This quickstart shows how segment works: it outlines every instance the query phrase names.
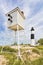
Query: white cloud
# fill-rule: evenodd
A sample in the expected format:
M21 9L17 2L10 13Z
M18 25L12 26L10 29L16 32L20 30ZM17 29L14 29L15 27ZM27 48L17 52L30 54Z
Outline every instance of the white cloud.
M23 35L20 33L20 37L21 36L26 36L25 37L21 37L22 39L23 40L24 40L25 43L27 41L27 44L29 42L30 38L31 31L30 30L32 26L34 27L36 31L36 35L37 37L35 38L40 39L38 38L43 37L43 30L42 32L43 26L39 26L38 24L43 21L43 10L42 8L39 12L38 11L36 15L32 16L32 18L27 18L32 14L32 10L33 10L35 5L40 2L42 2L42 0L18 0L17 4L14 4L14 6L12 6L11 1L8 6L6 0L3 4L3 0L1 4L0 3L0 8L3 12L5 16L5 12L6 13L18 5L19 5L19 7L23 10L26 17L26 20L24 21L25 29L25 35L24 34L22 31ZM5 27L5 31L0 33L0 39L1 37L0 41L3 45L5 43L6 44L13 43L15 38L14 39L15 35L14 36L15 32L8 29L7 26L6 21L6 17L5 19L5 23L3 24ZM30 5L34 5L32 9L30 6ZM24 38L26 38L26 40L25 42ZM39 35L40 33L40 37ZM20 7L20 5L21 5L21 6ZM3 38L3 39L2 40L2 38ZM20 40L21 40L21 39L20 38Z
M0 44L5 45L3 44L8 45L9 43L9 45L14 43L15 39L14 41L15 37L15 32L11 31L7 31L9 30L5 31L0 33L0 41L1 43Z
M42 22L43 22L43 14L43 9L41 9L38 13L31 18L30 19L26 19L25 24L25 29L29 32L26 32L27 36L29 37L28 40L30 38L31 30L30 32L31 27L34 27L35 31L36 40L37 40L42 37L43 39L43 26L42 27L43 24L43 23L42 24L41 26L41 24L39 25L40 22ZM40 35L39 36L39 34L40 34ZM30 36L28 36L28 35L29 35Z
M22 9L23 10L26 17L28 17L30 15L30 11L29 4L27 1L28 0L17 0L19 6L20 5Z
M26 20L27 22L26 21L27 25L28 25L31 26L29 25L37 26L37 24L41 22L42 20L43 22L43 10L40 10L38 13L31 18Z
M4 14L5 14L11 10L15 7L18 5L16 4L15 3L13 7L12 2L13 1L7 2L7 0L5 1L6 0L2 1L4 0L0 1L0 10L2 10Z
M19 6L21 6L24 12L26 17L31 15L33 11L32 10L36 7L34 6L38 4L37 3L41 2L41 0L17 0ZM33 6L32 8L30 7Z

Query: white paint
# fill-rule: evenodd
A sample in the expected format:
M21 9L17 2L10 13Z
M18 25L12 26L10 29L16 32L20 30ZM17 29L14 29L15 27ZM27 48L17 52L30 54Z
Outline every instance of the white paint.
M35 39L31 39L31 45L35 45Z
M18 56L20 57L21 56L20 53L20 47L19 36L19 28L17 24L17 34L18 40L17 38L18 50Z
M35 32L36 31L31 31L31 34L34 34Z
M12 26L16 24L17 24L17 12L12 12L14 13L10 14L12 17L12 21L14 22L10 23L10 20L9 22L7 17L7 23L8 27Z
M24 22L24 18L20 15L18 11L17 12L17 23L22 27L24 27L23 22Z
M21 57L20 51L20 47L19 34L19 26L18 26L19 24L22 28L23 26L24 17L23 19L24 14L19 14L21 13L17 11L13 11L15 12L9 14L12 16L12 21L14 22L9 23L11 22L7 20L8 24L7 22L8 26L9 27L13 28L11 27L17 24L18 24L16 28L17 28L17 38L18 50L18 56ZM15 37L16 39L16 31L15 33ZM17 40L15 40L15 41L16 41Z
M17 24L21 26L22 27L24 27L23 24L24 19L18 11L15 11L17 12L12 12L14 13L10 14L12 17L12 22L13 20L12 24L9 20L8 22L8 16L7 19L7 26L10 27Z

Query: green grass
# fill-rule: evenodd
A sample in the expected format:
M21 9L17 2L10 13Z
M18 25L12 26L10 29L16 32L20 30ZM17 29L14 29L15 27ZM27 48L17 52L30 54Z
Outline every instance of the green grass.
M31 62L32 64L33 65L43 65L43 57L41 58L40 58L36 60Z
M3 49L3 51L8 52L17 52L19 50L8 47L10 46L5 46Z
M40 50L43 50L43 45L42 46L38 46L36 47Z
M0 46L0 51L1 53L2 46Z
M37 59L32 61L29 59L28 60L28 56L31 55L25 52L23 55L24 57L23 56L23 61L19 58L18 60L17 57L18 50L17 49L13 49L7 46L3 48L3 51L5 51L5 53L1 52L0 53L0 55L4 55L4 57L8 60L9 60L6 65L43 65L43 55L38 58ZM32 47L32 52L39 54L43 54L43 46L37 46L33 48ZM21 52L25 51L27 49L22 50L21 48ZM1 51L2 47L0 47L0 52ZM6 53L7 52L12 52L10 53ZM26 57L26 61L25 59ZM41 52L40 53L40 51L41 51ZM15 55L15 53L16 53L16 54Z
M33 50L32 48L32 52L39 54L40 54L39 50L34 48Z

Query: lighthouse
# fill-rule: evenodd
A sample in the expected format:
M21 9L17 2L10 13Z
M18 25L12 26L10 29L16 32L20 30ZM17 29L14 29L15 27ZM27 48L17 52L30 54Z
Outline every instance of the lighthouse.
M31 45L33 45L34 47L35 43L35 31L33 27L31 29Z

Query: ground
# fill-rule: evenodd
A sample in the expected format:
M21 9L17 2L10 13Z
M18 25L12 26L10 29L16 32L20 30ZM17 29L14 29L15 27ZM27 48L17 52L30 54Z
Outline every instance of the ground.
M7 61L5 57L3 56L5 55L0 55L0 65L6 65Z
M21 53L20 57L18 57L18 47L16 46L6 46L2 49L4 50L2 50L1 51L2 47L0 47L0 65L43 65L43 46L35 46L35 47L27 45L20 45L20 49Z

